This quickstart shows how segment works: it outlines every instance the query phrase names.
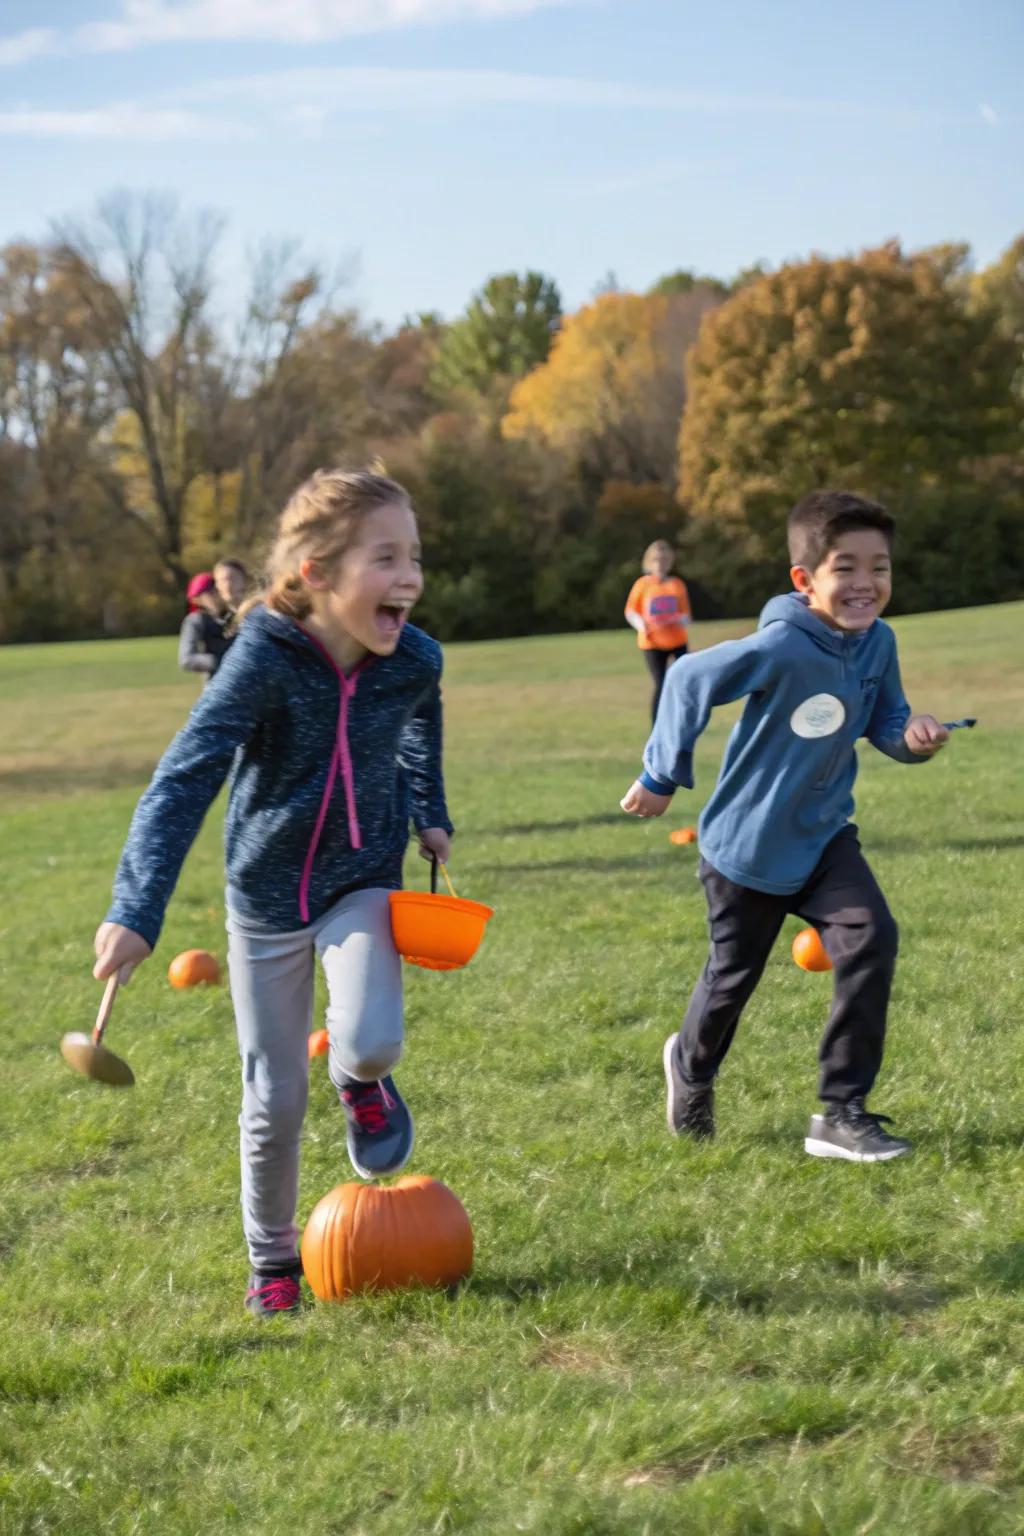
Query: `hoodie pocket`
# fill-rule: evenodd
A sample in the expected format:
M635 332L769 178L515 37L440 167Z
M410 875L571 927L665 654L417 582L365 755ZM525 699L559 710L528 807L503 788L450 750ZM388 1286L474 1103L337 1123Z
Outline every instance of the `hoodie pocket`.
M831 787L835 775L845 754L853 748L843 740L838 740L832 747L821 770L812 785L812 791L821 792Z

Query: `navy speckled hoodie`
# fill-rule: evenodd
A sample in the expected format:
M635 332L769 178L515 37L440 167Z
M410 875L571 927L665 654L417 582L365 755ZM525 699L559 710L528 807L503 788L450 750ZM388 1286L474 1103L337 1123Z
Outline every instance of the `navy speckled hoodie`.
M296 622L260 606L251 612L220 668L162 758L134 814L114 884L114 900L106 919L130 927L155 946L179 871L207 811L230 771L231 779L225 837L229 905L242 917L277 931L293 931L318 918L345 893L367 887L399 888L410 815L417 829L436 826L452 832L445 801L441 763L440 645L408 623L392 656L369 655L346 677L319 643Z

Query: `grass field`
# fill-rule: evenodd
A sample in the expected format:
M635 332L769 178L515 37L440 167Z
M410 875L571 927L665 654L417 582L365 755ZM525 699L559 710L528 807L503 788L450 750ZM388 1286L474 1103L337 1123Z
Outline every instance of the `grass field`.
M449 797L460 832L452 868L459 889L498 908L480 956L459 975L407 971L408 1052L399 1077L418 1119L415 1169L446 1180L467 1204L478 1241L476 1271L457 1298L421 1293L362 1300L260 1327L241 1310L246 1271L237 1206L237 1071L227 990L171 991L164 973L178 949L203 945L223 954L219 808L191 854L158 952L118 1001L109 1043L133 1062L138 1086L120 1095L71 1076L56 1053L62 1031L90 1026L98 1000L90 949L135 797L195 694L167 639L0 651L3 1201L0 1222L0 1532L399 1536L420 1532L892 1536L1001 1536L1024 1531L1024 1088L1021 1072L1024 700L1024 604L897 620L907 690L916 709L981 719L930 766L910 772L864 748L857 804L863 840L903 930L886 1065L873 1102L918 1144L913 1159L867 1168L808 1159L802 1149L830 980L797 971L781 941L720 1080L718 1142L683 1146L664 1132L660 1052L704 956L705 928L694 850L669 846L669 827L696 821L735 711L722 711L698 750L698 786L662 822L637 824L616 811L645 741L646 678L626 633L451 647L446 680ZM341 1117L317 1061L304 1149L300 1219L347 1171ZM705 625L697 644L745 631Z

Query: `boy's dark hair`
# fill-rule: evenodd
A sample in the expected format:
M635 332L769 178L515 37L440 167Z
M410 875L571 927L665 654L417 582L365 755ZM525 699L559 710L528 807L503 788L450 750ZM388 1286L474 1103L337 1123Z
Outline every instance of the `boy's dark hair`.
M787 536L791 564L813 571L819 567L842 534L859 529L879 529L892 549L896 522L882 504L853 492L825 489L810 492L799 501L789 514L787 525Z
M245 578L248 578L248 572L241 560L233 557L226 557L217 560L216 565L219 567L225 567L232 568Z

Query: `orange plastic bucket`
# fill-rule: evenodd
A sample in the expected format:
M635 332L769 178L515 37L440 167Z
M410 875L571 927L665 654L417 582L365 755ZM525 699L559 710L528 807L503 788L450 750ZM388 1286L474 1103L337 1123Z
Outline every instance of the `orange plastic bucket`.
M484 904L454 895L402 890L389 893L390 915L393 939L397 950L407 962L429 969L448 970L462 967L474 956L481 942L487 921L493 916L493 909ZM437 883L435 869L432 882Z

